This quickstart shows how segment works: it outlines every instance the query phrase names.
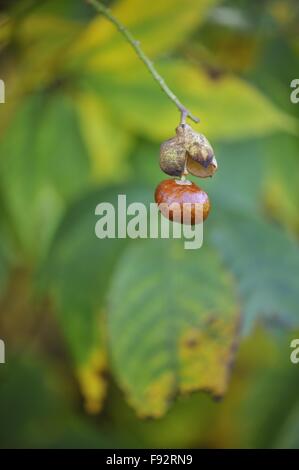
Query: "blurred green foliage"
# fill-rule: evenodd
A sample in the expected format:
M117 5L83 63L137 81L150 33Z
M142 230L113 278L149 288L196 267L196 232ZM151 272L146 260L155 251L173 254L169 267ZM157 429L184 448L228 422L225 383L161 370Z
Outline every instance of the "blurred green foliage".
M175 93L201 120L198 130L204 132L215 147L219 168L212 180L200 182L212 200L212 211L204 229L204 247L196 252L184 250L180 242L140 240L98 240L94 234L96 205L102 201L116 202L118 194L126 194L129 201L152 202L155 187L164 177L158 166L159 143L173 134L178 121L178 113L116 29L82 0L19 1L0 4L0 73L6 85L6 103L0 106L0 337L6 343L6 364L0 364L0 447L299 447L298 367L290 362L290 340L298 335L299 320L298 107L290 102L290 84L299 66L298 24L299 12L296 0L244 1L182 0L119 0L105 2L136 37ZM223 399L215 402L205 393L189 393L203 390Z

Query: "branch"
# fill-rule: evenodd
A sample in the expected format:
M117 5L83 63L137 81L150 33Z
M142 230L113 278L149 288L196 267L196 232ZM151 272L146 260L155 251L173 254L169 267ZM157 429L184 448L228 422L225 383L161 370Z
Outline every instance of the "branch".
M146 66L149 71L153 77L159 84L161 88L175 105L181 113L181 124L185 123L187 116L195 122L199 122L199 118L195 116L184 106L170 89L165 81L157 71L154 66L152 62L146 55L141 48L138 40L136 40L130 32L122 23L120 23L118 19L114 17L110 10L106 7L98 0L85 0L90 4L100 13L104 15L110 22L114 24L119 31L125 38L129 43L135 51L137 55Z

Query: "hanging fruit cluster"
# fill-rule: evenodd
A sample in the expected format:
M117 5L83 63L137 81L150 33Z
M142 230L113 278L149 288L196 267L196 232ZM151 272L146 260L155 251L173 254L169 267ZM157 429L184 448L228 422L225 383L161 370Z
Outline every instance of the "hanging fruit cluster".
M197 223L196 214L196 205L201 205L202 209L202 217L204 221L207 217L210 210L210 204L208 196L201 188L185 178L189 173L195 176L203 178L210 177L217 171L217 162L212 148L209 142L204 135L196 132L188 124L182 123L176 128L176 136L162 143L160 150L160 167L162 171L171 176L178 177L180 179L168 179L161 182L157 187L155 193L155 201L159 206L162 214L172 220L174 220L173 213L170 206L175 203L180 206L180 212L178 221L182 223L186 220L192 224ZM184 204L186 203L188 215L183 217Z

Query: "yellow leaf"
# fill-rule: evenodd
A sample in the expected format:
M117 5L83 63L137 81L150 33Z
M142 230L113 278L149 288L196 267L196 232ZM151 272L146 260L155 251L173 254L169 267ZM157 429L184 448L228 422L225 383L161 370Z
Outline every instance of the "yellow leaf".
M9 41L11 37L12 31L12 24L9 18L9 17L4 14L0 14L0 49L1 49L6 46L6 45Z
M110 118L109 113L97 95L93 94L83 93L76 97L75 104L77 108L83 136L85 140L92 164L92 173L95 181L106 181L119 181L124 179L128 170L125 159L132 143L132 139L128 133Z
M65 56L66 52L83 28L79 23L61 18L54 15L36 13L25 17L18 27L16 39L21 52L17 64L17 68L14 72L16 76L13 89L10 89L10 93L19 95L25 92L28 92L37 87L47 86L53 79L56 80L62 66L65 67Z
M222 319L214 319L211 314L210 322L211 330L213 330L214 334L209 331L208 333L198 328L190 327L185 330L182 335L179 343L181 374L181 392L186 393L190 392L196 389L204 389L211 392L214 396L219 397L223 396L227 389L228 382L229 370L222 367L223 364L230 364L233 357L233 348L227 348L227 343L220 341L219 330L224 337L233 338L236 332L236 324L227 322ZM208 362L210 367L205 367Z
M212 79L201 70L188 64L178 61L167 61L158 64L157 68L166 81L179 98L193 113L201 118L201 122L196 128L212 139L228 138L232 139L245 137L260 136L282 129L294 134L298 121L279 110L263 95L255 88L243 80L232 75L228 75L216 80ZM105 74L90 76L90 87L100 94L102 99L116 114L122 121L138 132L156 140L162 140L171 136L171 132L178 124L179 115L176 107L161 90L146 69L141 64L122 74Z
M111 354L111 366L116 379L125 392L128 401L141 416L161 417L168 409L173 398L179 393L183 394L198 390L208 391L215 397L223 396L227 388L234 352L239 320L239 306L234 290L233 280L213 251L202 247L197 254L184 249L182 244L171 241L147 240L129 247L120 261L114 277L109 297L108 338Z
M158 54L162 54L172 49L184 40L201 21L209 7L215 4L217 0L184 0L175 0L151 1L145 0L121 0L113 9L113 13L132 33L141 44L146 53L153 57ZM74 46L71 55L76 62L82 55L86 62L86 67L96 70L111 69L119 70L122 66L134 63L138 60L135 53L113 24L101 16L97 16L95 20L90 24Z
M107 384L104 375L106 368L106 353L101 349L92 351L92 352L88 360L82 365L78 367L76 375L85 401L84 405L87 412L93 414L100 412L106 395Z

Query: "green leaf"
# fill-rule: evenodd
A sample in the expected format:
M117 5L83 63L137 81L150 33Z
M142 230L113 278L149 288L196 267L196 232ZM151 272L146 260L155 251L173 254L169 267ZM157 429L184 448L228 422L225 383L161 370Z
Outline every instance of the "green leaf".
M289 132L295 132L296 120L280 111L256 89L245 81L233 76L225 76L217 80L213 80L201 70L191 65L179 61L169 60L155 64L158 70L175 93L180 99L193 113L201 118L201 123L198 129L207 135L209 139L238 139L246 137L263 136L278 130L285 130ZM112 73L104 72L100 74L86 73L82 78L82 85L98 93L103 101L125 125L152 139L160 141L170 137L178 123L178 111L176 107L162 91L141 63L129 69L120 67L120 73Z
M285 134L280 134L268 139L263 147L266 154L266 166L264 196L267 210L279 223L283 223L296 233L299 233L299 222L298 207L299 193L298 182L299 176L298 147L298 139Z
M297 366L290 362L290 337L297 337L294 331L291 336L284 331L277 331L275 335L270 335L268 331L263 328L256 328L241 344L234 370L229 392L221 405L215 412L213 426L209 426L209 430L205 430L204 440L212 443L216 436L222 448L272 448L278 444L284 436L289 421L298 402L298 391L299 379Z
M0 415L1 423L6 425L0 427L0 437L1 447L24 447L32 445L36 446L38 442L48 439L46 435L41 436L41 427L47 416L52 418L48 421L48 431L51 435L51 421L59 420L59 418L65 410L62 403L63 393L53 386L53 376L48 364L48 369L44 368L46 364L34 363L26 357L19 358L18 360L11 354L9 358L9 365L1 367L0 410ZM47 375L44 374L47 369Z
M2 294L5 288L7 280L7 261L1 250L0 253L0 294Z
M218 169L213 178L207 181L203 180L200 184L208 193L214 208L219 207L246 213L254 214L260 209L261 201L262 188L266 171L264 163L263 146L264 139L243 139L226 142L217 142L213 145L218 162ZM212 212L212 219L215 217Z
M107 368L105 336L106 327L104 317L106 294L109 280L120 253L127 239L98 239L95 234L95 225L97 221L95 214L95 207L102 202L109 202L116 208L118 194L126 194L128 203L136 200L141 201L151 198L143 187L130 190L126 187L113 187L108 190L104 189L92 192L80 199L71 206L58 229L50 250L38 275L39 287L42 291L49 292L55 307L58 320L60 324L71 355L77 377L84 395L87 411L96 412L100 410L106 391L106 379L103 373Z
M12 259L13 255L10 250L10 244L8 241L7 234L5 231L6 227L3 226L4 216L3 212L0 209L0 216L1 220L0 225L0 296L2 295L6 288L9 275L9 269Z
M262 319L272 325L294 326L299 324L298 306L299 300L299 248L295 241L279 228L272 225L257 217L243 215L239 213L227 212L221 218L221 214L217 215L211 228L211 237L225 261L227 266L232 270L237 280L237 285L242 301L243 333L249 333L256 320Z
M87 186L89 170L85 147L82 142L72 104L68 97L60 94L47 96L37 94L29 97L21 104L15 117L0 143L1 158L0 163L1 173L0 177L3 202L11 226L16 234L23 252L28 259L35 260L44 254L67 202Z
M111 119L108 109L103 106L100 98L95 94L82 93L76 96L75 103L79 117L82 135L86 143L91 160L92 172L94 180L101 183L118 182L125 179L129 171L126 157L132 145L132 137L125 129L120 127L118 122Z
M299 449L299 406L298 402L295 408L287 419L285 423L280 431L279 436L275 444L275 447L281 449Z
M108 320L108 337L114 374L127 396L128 400L141 416L150 416L157 417L163 415L169 406L169 401L179 392L185 393L197 390L205 390L216 396L222 396L226 390L236 334L239 308L234 293L234 288L231 277L223 268L216 254L205 247L195 254L183 248L181 242L153 240L140 242L136 241L126 252L119 264L110 289L110 302Z
M146 0L120 0L113 9L113 15L125 25L141 44L144 51L152 57L168 52L182 42L202 20L208 9L215 4L218 0L203 0L199 2L195 0L164 0L160 2L150 2ZM71 51L71 56L75 62L84 60L84 68L100 71L107 70L118 70L123 67L139 61L135 53L113 24L102 16L98 16L88 26Z
M32 13L22 19L18 24L17 34L15 36L15 40L21 52L17 65L16 75L11 81L10 92L16 93L18 99L21 93L47 85L57 78L64 63L63 57L65 56L66 51L80 34L82 27L79 22L67 20L57 15L40 11L36 9Z
M2 425L0 429L0 448L112 448L116 442L120 445L119 435L112 435L110 429L99 429L87 420L82 413L78 415L73 393L70 393L69 385L66 381L64 372L59 375L59 368L55 369L51 363L37 361L23 354L21 358L10 356L9 368L1 368L0 407L0 417ZM123 445L127 445L126 437L122 436Z

